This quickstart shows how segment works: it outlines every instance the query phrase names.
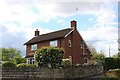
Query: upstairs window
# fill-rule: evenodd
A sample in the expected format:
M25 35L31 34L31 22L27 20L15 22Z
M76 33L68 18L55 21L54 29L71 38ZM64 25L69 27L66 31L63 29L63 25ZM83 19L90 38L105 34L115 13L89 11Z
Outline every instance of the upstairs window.
M57 40L53 40L55 41L50 41L50 46L57 47Z
M31 44L31 50L36 50L37 48L37 44L33 44L32 46Z
M71 40L68 40L68 46L71 47Z

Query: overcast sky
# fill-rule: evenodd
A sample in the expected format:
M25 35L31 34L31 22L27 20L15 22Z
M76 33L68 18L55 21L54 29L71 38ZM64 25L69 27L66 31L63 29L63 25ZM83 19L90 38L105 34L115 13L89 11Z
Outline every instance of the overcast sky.
M70 26L70 21L72 20L76 20L77 22L77 28L80 33L86 42L91 45L94 46L97 51L101 51L100 50L104 51L106 56L108 56L109 50L109 45L111 54L112 55L118 52L118 45L117 41L118 37L118 1L112 0L105 1L103 0L98 0L96 3L95 0L85 0L84 2L79 0L73 0L59 1L59 2L54 0L50 1L46 0L42 2L39 0L0 0L0 39L1 39L0 43L1 43L0 47L12 47L20 49L22 51L22 55L25 56L25 47L23 44L34 36L34 32L37 28L38 29L40 30L40 34L48 33L49 32L63 29L71 27Z

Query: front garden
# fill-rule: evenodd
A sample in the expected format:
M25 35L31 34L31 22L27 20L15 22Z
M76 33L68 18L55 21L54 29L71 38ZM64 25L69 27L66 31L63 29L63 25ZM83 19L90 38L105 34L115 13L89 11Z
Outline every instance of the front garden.
M26 64L26 63L17 64L17 65L12 62L4 62L2 65L2 66L5 69L6 68L7 69L7 68L10 68L10 67L13 68L14 67L16 69L16 68L20 68L20 69L25 68L26 69L26 68L30 68L30 69L33 68L33 69L38 69L39 68L43 69L43 68L46 68L46 69L58 69L59 72L59 69L61 70L61 69L66 69L66 68L69 68L69 70L72 69L72 71L75 71L76 72L76 70L73 70L73 69L78 69L78 70L81 70L83 73L84 71L88 70L88 72L85 73L88 74L89 71L90 73L95 73L93 72L94 69L93 68L95 68L96 67L96 71L101 71L101 72L96 72L96 73L102 73L103 72L101 67L98 67L96 65L102 66L98 64L96 64L96 62L94 60L89 60L87 65L77 64L76 65L73 65L71 64L71 60L68 57L67 59L63 59L64 52L62 48L54 48L54 47L43 47L44 48L38 49L35 56L36 61L35 64ZM103 74L103 76L102 76L103 79L104 80L104 77L105 79L110 79L111 80L112 79L116 80L117 78L120 78L120 58L105 58L105 60L103 64L104 67L104 71L105 73ZM84 71L82 71L82 68L87 67L87 68L83 69ZM82 73L78 71L78 75L79 73ZM93 69L91 72L90 69ZM70 73L75 76L74 74L72 74L72 72ZM87 69L88 67L90 67L89 69ZM99 70L99 68L101 69ZM35 72L34 74L36 74ZM53 71L54 72L54 70ZM86 69L86 70L85 70ZM64 73L64 72L63 72ZM26 73L27 74L27 73ZM76 75L77 75L77 74Z

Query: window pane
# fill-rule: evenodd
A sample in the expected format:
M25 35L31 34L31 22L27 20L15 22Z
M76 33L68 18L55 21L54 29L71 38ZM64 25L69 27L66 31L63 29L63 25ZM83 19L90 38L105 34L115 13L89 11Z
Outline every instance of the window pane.
M71 46L71 40L68 40L68 44L70 48Z
M84 63L87 63L88 62L88 58L84 58Z
M30 58L30 64L32 64L32 58Z
M37 48L37 44L33 44L35 45L32 45L31 50L36 50Z
M53 41L50 42L50 46L52 46L56 47L57 45L57 40Z

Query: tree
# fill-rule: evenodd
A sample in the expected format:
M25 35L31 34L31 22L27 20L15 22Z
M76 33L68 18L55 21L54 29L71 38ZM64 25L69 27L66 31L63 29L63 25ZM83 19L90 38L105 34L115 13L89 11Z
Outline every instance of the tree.
M104 52L102 51L98 52L93 53L92 59L103 60L105 57Z
M22 62L25 62L25 60L26 59L22 58L21 51L17 49L13 48L0 48L0 52L1 60L4 61L10 61L16 63L14 64L18 64Z
M103 51L97 52L95 48L93 46L89 45L89 48L92 54L92 59L94 59L101 60L105 58L104 52Z
M103 51L97 52L95 48L93 46L89 45L89 48L92 54L92 59L96 61L100 64L104 65L105 61L105 56Z
M111 57L116 58L120 57L120 55L119 57L117 53L115 54Z

